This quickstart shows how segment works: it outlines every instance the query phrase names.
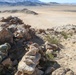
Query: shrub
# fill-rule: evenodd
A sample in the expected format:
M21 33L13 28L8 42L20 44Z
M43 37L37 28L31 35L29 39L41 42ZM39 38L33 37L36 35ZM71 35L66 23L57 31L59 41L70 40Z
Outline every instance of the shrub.
M58 39L54 37L50 37L48 34L45 39L47 41L52 44L54 44L58 45L59 44L59 40Z
M62 31L61 34L66 40L68 38L68 34L66 32Z
M52 61L54 59L54 55L50 53L49 53L47 54L46 55L49 60L51 59Z

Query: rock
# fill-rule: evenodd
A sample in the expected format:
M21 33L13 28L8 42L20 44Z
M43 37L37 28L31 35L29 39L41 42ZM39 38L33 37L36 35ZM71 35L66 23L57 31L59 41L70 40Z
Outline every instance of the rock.
M6 59L1 63L5 66L5 65L9 65L12 66L12 62L10 58L8 58Z
M52 75L74 75L74 72L69 69L65 68L67 69L60 67L62 68L59 68L52 73Z
M25 75L21 72L19 70L16 74L15 72L15 75Z
M49 49L55 50L59 48L58 47L56 44L50 44L47 40L45 43L46 50Z
M10 16L5 19L4 17L2 17L1 22L6 22L11 25L12 24L23 24L23 21L17 17L14 17Z
M65 71L66 73L65 69L61 68L60 68L56 70L51 74L54 75L65 75Z
M46 71L45 70L45 75L49 75L56 69L53 67L48 67Z
M39 70L37 67L32 75L43 75L44 72L40 70Z
M32 75L43 75L44 72L40 70L37 68L36 68L33 74L29 74ZM28 74L23 74L23 73L19 71L20 72L18 72L14 75L30 75Z
M48 49L52 49L52 47L51 47L49 42L47 42L49 41L45 42L46 51Z
M38 29L37 32L38 34L45 33L45 30L43 29Z
M14 60L12 65L15 66L19 63L18 62L17 60Z
M13 43L13 35L9 30L2 27L0 27L0 44L2 44L6 42L11 43Z
M53 50L49 50L49 48L46 52L46 54L53 54Z
M74 75L74 72L73 71L69 71L65 74L68 75Z
M7 50L11 48L10 44L9 43L5 43L5 44L0 45L0 51L3 52L7 52Z
M9 43L4 43L6 44L0 45L0 62L7 56L8 52L8 51L11 47Z
M31 26L27 24L28 25L24 24L24 28L26 29L30 29Z
M14 25L11 25L7 28L13 33L17 30L17 26L13 24Z
M23 27L26 25L18 25L17 28L17 30L14 34L15 37L18 38L25 38L25 40L30 40L34 35L34 33L32 32L35 32L28 28Z
M27 73L25 74L33 74L33 72L34 72L37 65L41 57L41 55L39 53L39 46L36 44L32 44L30 47L29 51L25 54L20 62L19 61L18 67L18 71L23 73L23 74Z

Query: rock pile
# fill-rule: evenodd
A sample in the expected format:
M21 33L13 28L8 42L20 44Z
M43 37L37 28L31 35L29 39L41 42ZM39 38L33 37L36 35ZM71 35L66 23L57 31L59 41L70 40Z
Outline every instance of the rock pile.
M6 22L11 25L12 24L23 24L23 21L17 17L14 17L10 16L6 18L2 17L2 19L0 21L2 22Z
M0 21L5 22L5 24L4 25L0 25L0 45L1 43L0 48L0 61L2 65L3 63L2 69L0 71L1 74L3 75L3 70L6 71L6 74L8 74L8 70L7 72L5 69L3 68L6 67L7 64L8 65L12 66L11 69L12 70L14 70L15 67L15 70L18 63L21 59L25 52L26 52L25 47L27 47L28 44L31 44L29 43L32 38L35 37L35 30L33 28L29 28L32 26L24 24L23 23L21 19L20 21L20 19L16 17L10 17L12 16L8 17L5 19L5 18ZM11 75L11 73L10 71L9 74ZM12 19L12 23L11 21ZM8 68L10 66L7 67ZM14 71L13 74L14 75Z
M63 66L57 63L59 62L55 61L57 60L61 49L63 48L64 49L63 45L61 44L63 40L68 40L68 39L67 35L71 37L72 36L71 33L75 34L75 27L71 27L71 29L66 28L68 29L66 31L69 33L62 32L64 31L59 31L59 29L58 28L50 29L46 30L42 29L37 30L33 28L32 29L30 25L28 25L24 24L22 20L16 17L9 16L11 17L3 18L2 18L1 22L5 22L5 24L0 25L0 74L3 75L75 75L73 71L71 69L67 69L61 67ZM64 26L62 29L64 30ZM23 12L25 10L24 8Z

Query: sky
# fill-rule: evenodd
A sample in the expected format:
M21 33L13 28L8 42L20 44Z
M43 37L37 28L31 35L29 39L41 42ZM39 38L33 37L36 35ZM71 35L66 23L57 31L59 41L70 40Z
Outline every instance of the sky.
M76 0L41 0L39 1L48 2L53 2L64 3L76 3Z

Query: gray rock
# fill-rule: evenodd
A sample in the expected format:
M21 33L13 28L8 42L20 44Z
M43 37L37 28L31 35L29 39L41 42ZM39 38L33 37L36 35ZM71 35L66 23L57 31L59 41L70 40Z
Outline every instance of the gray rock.
M8 51L11 47L9 43L5 43L5 44L0 45L0 61L2 61L7 55Z
M55 69L54 67L48 67L46 71L45 70L45 75L48 75L52 73Z
M37 67L32 75L43 75L44 72L40 70L39 70Z
M23 26L25 25L18 25L17 27L17 31L15 31L14 36L17 38L26 38L24 39L28 40L32 38L30 32L29 34L29 29L27 27L27 29Z
M41 57L41 55L39 53L39 46L36 44L32 44L30 47L29 51L25 54L20 62L19 61L18 67L18 71L23 73L23 74L27 73L25 74L33 74L33 72L34 72L37 65Z
M69 69L65 68L67 69L60 67L62 68L59 68L52 73L52 75L74 75L74 72Z
M69 71L65 74L68 75L74 75L74 72L73 71Z

